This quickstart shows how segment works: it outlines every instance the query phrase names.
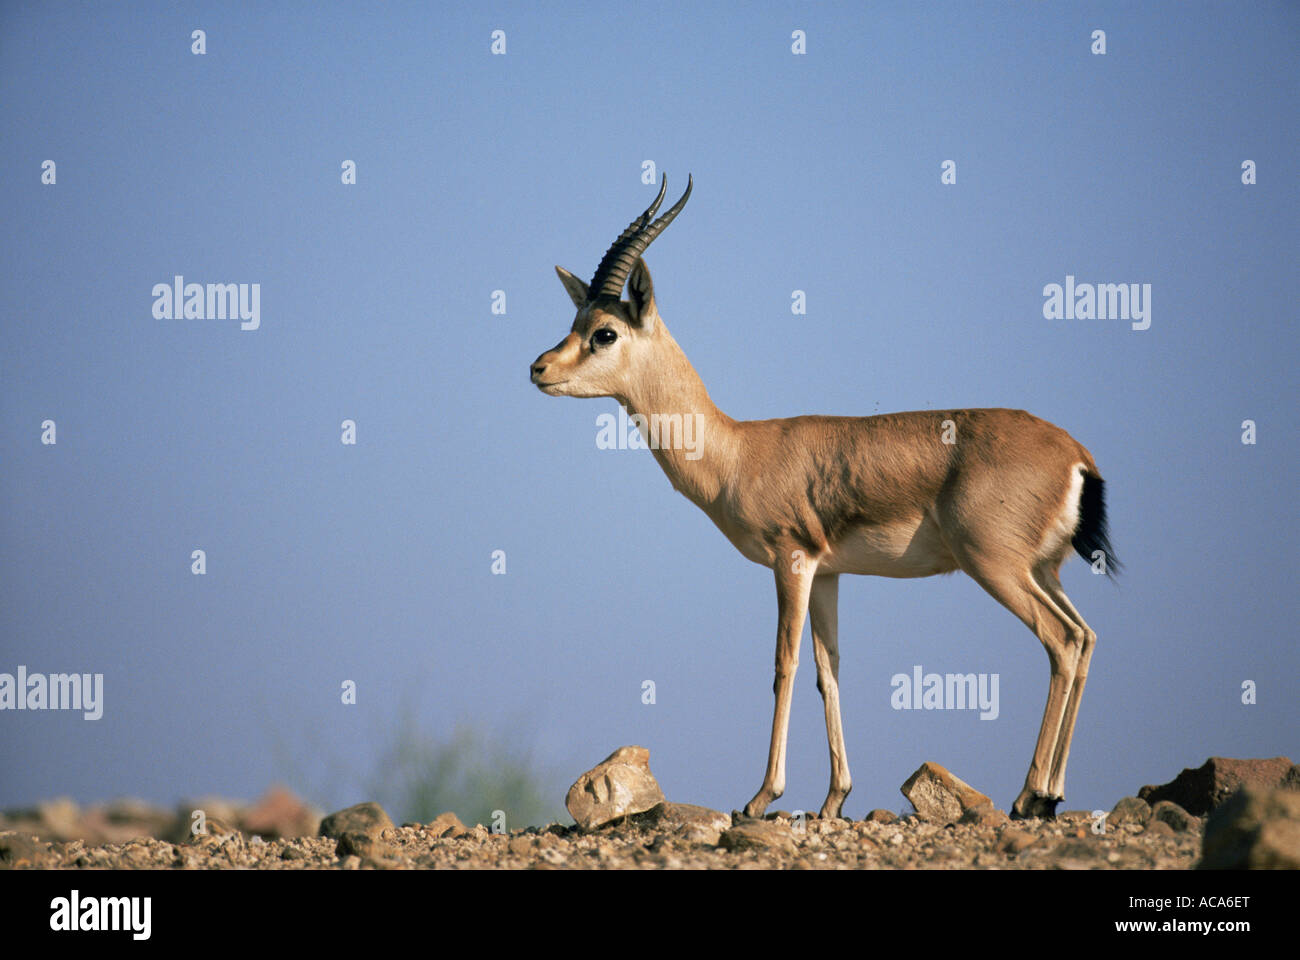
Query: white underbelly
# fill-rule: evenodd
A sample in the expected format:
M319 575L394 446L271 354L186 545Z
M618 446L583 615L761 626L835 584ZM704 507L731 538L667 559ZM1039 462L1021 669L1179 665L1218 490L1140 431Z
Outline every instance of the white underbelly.
M835 542L819 562L818 573L843 573L904 578L922 577L951 571L957 568L957 564L944 543L937 525L928 515L923 520L854 527Z
M819 557L808 557L817 560L817 573L873 575L900 578L924 577L956 570L957 565L941 536L936 522L928 516L921 520L857 526L852 528ZM791 563L805 558L799 556L777 557L772 545L751 531L734 528L719 522L719 527L737 549L750 561L772 568L777 561Z

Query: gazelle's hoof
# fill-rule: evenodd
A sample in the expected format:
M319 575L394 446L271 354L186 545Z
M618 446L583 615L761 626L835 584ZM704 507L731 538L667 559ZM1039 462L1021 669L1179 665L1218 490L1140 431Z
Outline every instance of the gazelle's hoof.
M754 819L762 819L766 812L767 808L774 798L766 797L766 799L761 791L745 806L743 812L745 816Z
M1012 806L1010 818L1015 820L1036 818L1047 819L1054 819L1057 805L1063 801L1064 797L1035 792L1023 791Z

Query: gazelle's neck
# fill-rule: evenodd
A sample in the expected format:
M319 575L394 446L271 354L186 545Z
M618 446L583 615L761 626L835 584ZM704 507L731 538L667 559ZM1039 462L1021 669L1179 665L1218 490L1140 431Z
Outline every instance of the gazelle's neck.
M636 421L646 443L676 489L701 506L716 500L732 470L740 449L736 423L713 403L700 377L666 329L661 329L662 341L649 376L641 377L627 396L615 397Z

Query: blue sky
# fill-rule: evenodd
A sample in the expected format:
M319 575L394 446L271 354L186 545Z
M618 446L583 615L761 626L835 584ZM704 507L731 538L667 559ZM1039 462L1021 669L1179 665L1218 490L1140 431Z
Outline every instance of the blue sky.
M1100 637L1072 748L1065 808L1100 808L1211 756L1297 756L1296 452L1297 8L1289 4L973 4L586 5L548 12L532 4L6 5L0 9L0 168L3 172L4 349L0 361L0 671L103 673L105 713L0 712L0 807L65 794L87 803L127 794L165 803L207 792L252 798L294 764L322 807L365 800L361 784L328 773L340 762L365 773L404 702L435 739L465 722L531 751L557 803L574 777L623 743L643 744L669 799L737 809L759 788L770 730L776 605L770 572L745 561L642 451L596 449L596 421L615 401L547 399L526 381L528 364L565 334L574 313L552 265L589 277L609 243L654 195L642 163L669 174L670 202L693 174L692 201L647 255L662 315L723 410L740 419L957 407L1021 407L1063 427L1090 449L1107 481L1113 540L1126 571L1116 587L1071 559L1062 582ZM1037 639L963 575L917 580L841 578L841 695L854 788L846 813L902 805L897 786L924 760L940 762L1008 807L1023 783L1047 692L1047 659ZM795 683L785 809L817 809L830 771L809 638ZM923 670L1000 675L1000 715L891 709L891 676ZM154 318L152 288L180 274L189 282L260 284L261 322ZM1044 319L1043 287L1077 282L1151 284L1151 322ZM806 291L807 315L791 314L791 291ZM356 682L357 704L339 703L342 681ZM207 574L191 574L192 550L206 551ZM356 421L357 444L339 442L344 419ZM1106 55L1090 53L1094 29L1106 31ZM791 53L793 30L806 31L807 54ZM193 29L206 31L206 54L191 53ZM44 420L56 421L57 444L41 443Z

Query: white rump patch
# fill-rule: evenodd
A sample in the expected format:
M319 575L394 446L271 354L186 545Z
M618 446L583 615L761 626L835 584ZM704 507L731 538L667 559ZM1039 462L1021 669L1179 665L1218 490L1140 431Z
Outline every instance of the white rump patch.
M1085 469L1085 464L1077 463L1071 467L1069 484L1063 506L1046 530L1040 549L1040 556L1044 558L1055 558L1066 553L1079 523L1081 498Z

